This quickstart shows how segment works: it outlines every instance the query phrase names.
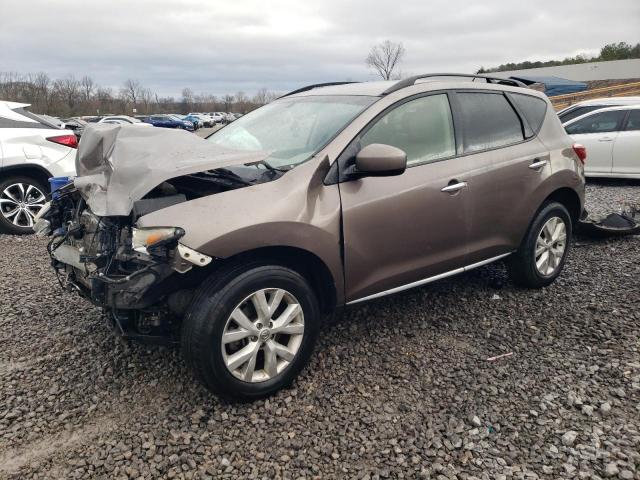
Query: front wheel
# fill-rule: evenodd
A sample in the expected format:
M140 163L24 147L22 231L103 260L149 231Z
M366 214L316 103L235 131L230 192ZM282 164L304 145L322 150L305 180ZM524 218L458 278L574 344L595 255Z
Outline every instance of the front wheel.
M556 202L549 202L538 211L519 249L509 257L507 264L511 278L517 285L529 288L540 288L551 284L561 273L569 251L572 232L572 219L565 206Z
M209 279L198 292L184 320L182 342L185 359L205 386L215 393L225 396L242 399L255 399L269 395L291 383L308 362L317 338L320 320L319 307L313 291L306 280L295 271L276 265L239 267Z

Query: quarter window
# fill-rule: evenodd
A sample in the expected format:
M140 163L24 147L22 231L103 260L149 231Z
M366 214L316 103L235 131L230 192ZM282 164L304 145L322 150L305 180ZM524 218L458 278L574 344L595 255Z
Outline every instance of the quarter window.
M610 111L595 113L573 123L565 128L566 132L569 134L577 134L600 133L611 132L619 130L623 119L626 113L626 110L617 110L613 111Z
M530 137L536 134L540 129L544 120L547 104L544 100L530 95L511 93L510 97L513 101L521 113L526 119L531 131L526 131L526 136Z
M496 148L516 143L524 140L523 129L520 119L503 94L469 92L469 93L457 93L461 108L463 140L463 152L469 153Z
M391 145L404 151L407 155L407 162L409 166L455 156L455 139L451 111L446 94L436 94L409 101L399 106L387 113L374 124L359 140L362 147L375 143Z
M628 131L639 131L640 129L640 110L632 110L628 118L627 124L625 130Z

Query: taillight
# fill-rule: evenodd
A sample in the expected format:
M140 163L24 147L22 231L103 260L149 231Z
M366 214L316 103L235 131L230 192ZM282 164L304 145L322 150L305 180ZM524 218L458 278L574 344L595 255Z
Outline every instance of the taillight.
M573 149L576 154L583 165L584 165L587 157L587 154L585 146L581 144L577 143L573 144Z
M72 148L77 148L78 144L77 138L73 133L68 135L64 135L49 137L45 138L49 141Z

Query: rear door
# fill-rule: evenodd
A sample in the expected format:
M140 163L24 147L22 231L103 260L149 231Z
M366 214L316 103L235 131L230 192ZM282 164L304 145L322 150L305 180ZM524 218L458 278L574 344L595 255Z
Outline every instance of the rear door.
M370 177L351 180L341 178L340 193L342 201L346 295L348 301L361 300L370 296L408 287L412 284L463 267L466 261L466 189L462 186L467 168L466 162L456 157L454 127L447 93L434 93L407 99L390 107L376 118L350 145L338 160L342 172L353 162L356 154L362 147L374 143L392 145L407 152L408 169L400 176Z
M613 161L612 174L629 175L640 177L640 109L631 109L627 118L626 123L618 134L613 147Z
M540 127L547 108L546 102L533 96L518 94L508 94L498 91L486 91L473 90L455 92L455 124L460 131L461 143L458 149L468 167L464 178L468 184L467 199L469 204L467 212L468 263L472 264L510 253L518 245L520 238L530 219L522 215L544 177L550 170L548 149L535 136ZM520 116L517 111L527 111L530 121Z
M587 153L587 158L585 166L585 174L595 176L599 174L610 175L612 171L613 155L613 146L626 114L626 110L611 110L607 111L596 111L565 126L566 132L577 142L585 146Z

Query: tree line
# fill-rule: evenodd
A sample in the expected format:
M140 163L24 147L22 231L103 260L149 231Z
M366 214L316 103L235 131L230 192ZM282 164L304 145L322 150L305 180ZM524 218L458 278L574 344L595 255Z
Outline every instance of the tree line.
M590 57L586 55L582 54L572 57L568 57L561 60L539 61L527 61L516 63L508 63L486 69L482 66L477 72L478 74L496 72L535 68L575 64L601 61L622 60L640 58L640 43L633 45L623 42L614 43L608 44L601 48L599 55Z
M263 88L251 96L240 90L234 95L218 96L206 93L196 93L190 88L183 88L179 99L171 96L160 96L134 79L127 79L119 89L101 86L88 75L77 78L72 75L57 79L53 79L44 72L23 74L12 72L0 72L0 99L31 104L31 111L65 118L73 116L114 114L142 115L158 113L169 113L210 112L217 111L245 113L278 98L278 94Z

